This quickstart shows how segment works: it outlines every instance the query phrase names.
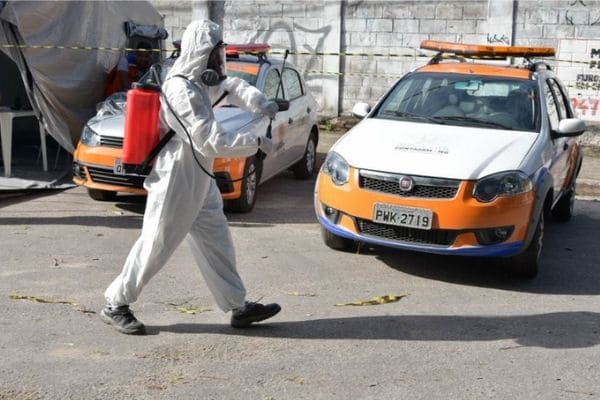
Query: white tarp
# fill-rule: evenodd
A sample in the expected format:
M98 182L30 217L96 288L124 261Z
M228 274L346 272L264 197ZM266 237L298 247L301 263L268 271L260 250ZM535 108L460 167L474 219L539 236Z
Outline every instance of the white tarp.
M135 25L129 25L129 31L140 32L136 25L155 25L162 28L163 24L162 17L149 2L143 1L9 1L0 3L0 47L18 66L31 104L35 113L43 122L49 134L66 150L73 151L85 122L95 114L95 106L102 98L108 71L116 65L122 52L111 50L61 49L54 46L105 48L124 48L128 42L126 34L126 22L133 21ZM51 48L34 48L41 45Z
M16 62L22 73L34 111L41 113L49 133L66 149L72 152L86 120L93 116L96 103L101 100L107 71L116 64L121 54L117 51L30 48L26 47L33 45L122 48L126 46L125 21L162 26L162 17L147 1L8 1L0 13L1 26L0 43L26 45L22 48L2 48ZM27 76L27 70L31 75L31 82Z

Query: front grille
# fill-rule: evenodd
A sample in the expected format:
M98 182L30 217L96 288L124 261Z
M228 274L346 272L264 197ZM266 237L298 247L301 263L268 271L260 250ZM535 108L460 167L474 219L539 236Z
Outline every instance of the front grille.
M83 168L79 163L75 161L72 165L72 172L74 176L75 177L81 179L85 179L85 174Z
M359 182L360 187L379 192L396 195L402 197L410 197L436 199L450 199L455 197L460 185L460 180L452 180L415 176L410 176L414 182L413 188L409 191L404 191L400 190L399 180L405 175L374 172L361 170Z
M123 176L114 174L113 170L108 168L104 168L93 166L86 166L91 179L95 182L100 183L104 183L138 188L142 188L145 176L135 175L127 175Z
M122 148L123 146L123 138L119 137L104 136L100 136L100 146L103 146L117 148Z
M398 241L444 246L449 246L454 242L459 232L454 230L434 229L426 230L404 227L400 227L377 223L367 220L357 219L359 231L363 234Z

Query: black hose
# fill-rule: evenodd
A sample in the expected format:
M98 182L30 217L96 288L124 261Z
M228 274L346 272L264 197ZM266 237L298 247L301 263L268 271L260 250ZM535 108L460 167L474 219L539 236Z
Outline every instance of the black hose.
M245 180L247 178L253 174L256 174L257 169L249 173L242 176L241 178L235 179L218 178L213 174L207 171L202 165L198 159L196 155L196 151L193 145L193 141L189 132L173 108L164 94L161 89L160 93L161 97L164 101L168 108L181 126L186 134L195 161L202 171L212 179L217 180L228 183L233 183ZM224 96L216 102L217 104Z

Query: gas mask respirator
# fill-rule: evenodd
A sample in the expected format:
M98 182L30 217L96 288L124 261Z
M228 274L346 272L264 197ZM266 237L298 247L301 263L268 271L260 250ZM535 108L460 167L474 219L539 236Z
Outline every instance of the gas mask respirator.
M202 72L200 76L202 83L208 86L215 86L227 78L226 74L225 53L226 44L220 40L210 53L207 65L207 69Z

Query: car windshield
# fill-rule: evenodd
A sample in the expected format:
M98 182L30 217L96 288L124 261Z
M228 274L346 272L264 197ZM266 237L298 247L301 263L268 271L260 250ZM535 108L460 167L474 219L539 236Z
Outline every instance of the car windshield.
M407 76L397 83L378 108L373 117L378 118L466 126L489 127L489 128L528 131L537 131L539 124L539 106L536 82L530 80L480 75L447 74L437 73L415 73Z

